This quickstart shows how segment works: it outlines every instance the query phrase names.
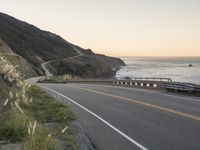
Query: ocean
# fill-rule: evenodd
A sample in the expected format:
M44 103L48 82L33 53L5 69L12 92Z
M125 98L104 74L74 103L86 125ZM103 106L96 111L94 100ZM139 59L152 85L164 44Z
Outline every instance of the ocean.
M122 79L126 77L134 78L137 77L150 77L150 78L154 77L165 78L171 78L173 81L178 82L182 82L199 84L200 86L200 57L149 57L122 57L121 59L125 62L126 66L122 67L117 73L116 76L118 79ZM191 63L192 67L189 66Z

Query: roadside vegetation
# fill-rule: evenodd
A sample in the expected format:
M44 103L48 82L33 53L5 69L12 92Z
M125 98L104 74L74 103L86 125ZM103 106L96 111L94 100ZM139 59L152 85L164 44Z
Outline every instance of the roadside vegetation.
M68 107L55 100L55 98L51 97L47 93L36 86L30 86L24 82L23 78L17 70L15 66L11 65L4 57L0 56L0 79L1 87L2 91L0 91L0 141L1 144L17 143L21 143L21 150L56 150L60 149L60 140L64 141L66 146L73 150L79 149L79 147L71 130L69 124L70 120L71 121L77 118L75 116L72 112ZM50 127L46 127L47 123Z

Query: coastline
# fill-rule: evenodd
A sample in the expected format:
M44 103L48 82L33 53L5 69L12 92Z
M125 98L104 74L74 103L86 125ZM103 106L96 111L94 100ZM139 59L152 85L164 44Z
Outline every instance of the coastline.
M200 57L183 57L185 58L179 57L178 59L174 57L167 57L163 58L159 57L156 58L152 57L121 57L121 58L125 63L126 65L122 67L116 73L116 78L121 79L125 77L135 78L138 77L154 77L171 78L173 81L178 82L185 82L189 83L200 84L200 79L198 78L200 74ZM188 66L192 63L192 67Z

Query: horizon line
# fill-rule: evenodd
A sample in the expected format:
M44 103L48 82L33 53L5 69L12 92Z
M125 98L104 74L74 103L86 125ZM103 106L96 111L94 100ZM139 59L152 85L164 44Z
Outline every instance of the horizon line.
M200 56L112 56L115 57L150 57L148 58L153 57L167 58L171 57L175 58L179 57L180 58L190 58L188 57L193 58L200 58Z

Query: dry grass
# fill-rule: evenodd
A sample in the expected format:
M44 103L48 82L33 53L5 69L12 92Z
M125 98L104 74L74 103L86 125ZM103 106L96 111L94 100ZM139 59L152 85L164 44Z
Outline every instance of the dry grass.
M57 101L52 97L47 94L47 93L36 86L31 86L27 91L28 96L32 98L32 103L25 107L28 111L29 109L30 114L40 122L50 123L51 122L68 122L73 120L77 118L76 117L70 109L70 108L64 105ZM36 110L38 111L35 111Z
M30 87L30 86L26 84L18 70L16 69L17 67L10 64L7 60L0 56L0 71L2 83L3 81L11 87L14 87L14 89L8 88L8 90L4 90L3 96L4 100L0 102L1 107L0 112L0 140L14 143L17 142L23 142L22 150L57 150L58 148L56 141L54 136L49 136L50 132L48 131L36 122L42 123L51 122L63 123L68 124L68 122L76 118L69 108L62 104L57 101L39 88L35 86ZM56 132L61 134L59 130ZM67 132L62 133L66 134Z
M49 136L49 134L48 130L45 129L41 127L37 127L34 134L32 135L27 136L27 138L23 144L22 145L22 150L58 150L59 148L57 141L51 136Z
M11 110L7 110L4 114L4 117L1 117L0 122L1 122L0 127L0 140L2 141L17 142L23 141L25 137L27 134L27 122L28 124L27 116L23 115L19 112L15 110L9 109Z

